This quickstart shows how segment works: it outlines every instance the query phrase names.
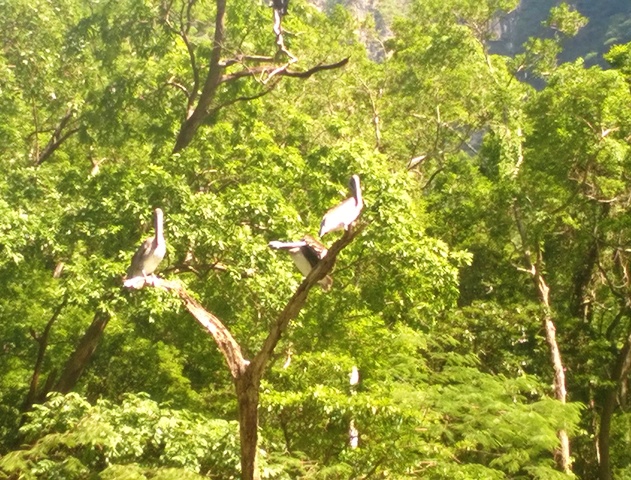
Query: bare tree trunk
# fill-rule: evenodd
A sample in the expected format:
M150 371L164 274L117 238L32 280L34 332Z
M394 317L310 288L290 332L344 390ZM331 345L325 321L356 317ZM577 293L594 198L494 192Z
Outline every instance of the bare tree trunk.
M567 399L566 382L564 368L558 344L556 338L556 328L552 319L552 313L549 301L549 288L540 272L541 268L541 254L539 251L537 265L532 265L534 278L538 289L539 297L544 309L544 315L543 322L546 334L546 338L550 351L551 358L554 370L554 389L556 399L565 404ZM571 462L569 438L566 431L562 429L558 431L558 437L560 441L560 448L557 454L557 461L562 470L566 473L571 473Z
M110 314L97 310L91 324L86 331L79 344L67 362L59 379L53 388L53 390L63 393L68 393L74 388L81 375L91 359L102 336L104 330L110 319Z
M521 220L519 209L515 206L514 210L517 227L521 238L524 262L528 271L532 276L537 292L539 300L542 305L544 312L542 320L546 336L546 341L550 350L551 359L554 371L554 388L555 398L565 405L567 399L565 372L556 336L556 329L553 319L550 301L550 290L542 273L543 269L543 259L541 249L537 247L534 262L531 253L527 246L528 245L526 232ZM560 447L555 456L558 464L562 471L571 474L571 462L569 437L565 430L561 429L557 433L560 443Z

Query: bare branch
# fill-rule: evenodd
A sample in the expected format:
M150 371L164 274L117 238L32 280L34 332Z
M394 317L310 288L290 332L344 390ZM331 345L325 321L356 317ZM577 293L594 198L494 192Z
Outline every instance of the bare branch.
M191 95L188 90L185 86L179 83L174 81L174 77L172 77L165 83L178 89L184 93L189 101L190 101Z
M325 277L332 269L339 253L363 230L363 225L358 228L349 230L329 248L327 254L308 275L299 287L282 311L281 311L271 329L260 351L254 358L250 367L252 369L254 377L260 377L271 357L276 346L282 335L286 330L290 321L296 317L302 308L308 296L310 290L317 282Z
M213 107L213 111L217 111L223 108L236 103L243 101L250 101L261 97L271 92L276 84L271 84L273 85L265 89L257 94L250 96L243 96L235 98L221 104L214 108Z
M297 78L308 78L319 71L330 70L345 66L348 62L350 58L346 58L338 62L331 64L319 64L306 71L300 72L288 70L290 64L286 64L281 66L264 66L254 67L229 74L223 75L220 81L222 83L230 82L245 77L251 77L260 74L267 74L265 73Z
M285 46L284 42L282 26L282 22L283 12L275 7L273 11L274 19L274 23L273 30L276 36L276 42L279 51L287 55L290 59L290 63L294 63L298 61L297 57L290 53Z
M240 346L222 322L216 316L209 312L196 300L186 291L184 286L179 281L171 281L155 277L147 279L146 285L152 286L176 293L180 298L189 312L196 320L212 336L225 359L227 363L233 378L238 378L243 372L248 363L243 357Z
M363 79L359 79L365 91L368 96L373 116L373 123L375 131L375 146L377 150L381 150L381 141L380 122L380 118L377 106L377 103L369 87Z
M218 64L222 67L226 67L234 65L234 64L243 63L246 61L259 62L270 62L274 61L274 57L269 56L253 55L238 55L234 58L223 60Z
M208 311L188 293L183 285L177 281L171 281L152 276L145 279L139 276L136 283L130 284L131 288L141 289L146 285L174 292L178 295L191 315L211 334L224 357L234 379L240 378L247 368L250 377L256 380L260 380L277 344L290 321L296 317L306 302L310 289L315 285L331 271L338 255L364 228L360 227L345 232L343 236L331 246L327 254L309 274L278 316L269 333L261 349L251 363L244 359L239 345L220 319Z
M79 131L78 127L73 128L62 134L62 132L72 118L75 112L74 108L69 108L56 127L47 145L46 146L37 157L35 164L37 167L45 161L61 146L61 144L71 136Z
M33 120L35 128L34 134L34 145L33 147L35 151L33 157L38 160L40 156L39 143L38 134L40 130L39 118L37 109L34 99L32 103L32 108Z

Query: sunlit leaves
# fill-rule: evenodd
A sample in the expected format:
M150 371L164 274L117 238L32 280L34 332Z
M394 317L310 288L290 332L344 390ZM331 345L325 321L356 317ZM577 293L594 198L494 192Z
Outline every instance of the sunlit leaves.
M98 471L117 464L137 463L140 467L151 464L157 467L174 467L194 472L220 474L224 478L236 478L236 469L238 462L236 437L237 432L236 423L206 418L188 412L162 407L143 396L127 395L119 406L103 400L93 406L75 393L67 396L54 396L46 403L35 408L22 430L27 439L34 442L30 448L16 451L4 457L0 463L0 468L6 472L22 471L26 462L31 463L33 474L52 475L54 471L66 478L77 478L74 472L77 468L84 474L88 471Z

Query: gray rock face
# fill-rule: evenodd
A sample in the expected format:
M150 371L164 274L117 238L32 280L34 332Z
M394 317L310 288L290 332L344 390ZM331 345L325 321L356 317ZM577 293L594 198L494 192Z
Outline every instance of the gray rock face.
M602 57L613 45L631 42L631 3L627 0L577 0L568 2L589 20L587 25L581 29L575 37L566 40L563 45L564 49L560 57L561 62L572 61L580 57L585 58L587 67L595 64L606 65ZM499 25L500 32L498 40L491 44L493 52L509 55L513 55L523 50L522 44L530 37L539 36L543 37L551 35L551 31L541 24L548 18L550 9L559 4L561 0L522 0L518 8L500 20Z
M565 40L563 52L560 57L561 62L572 61L580 57L585 58L587 67L596 64L606 66L603 56L613 45L631 42L631 0L565 0L589 20L587 25L581 29L575 37ZM523 51L523 44L531 37L549 37L553 32L542 24L547 20L551 8L560 4L563 0L521 0L519 6L513 11L499 19L494 27L497 32L497 40L490 42L491 52L511 56ZM311 0L311 3L324 10L340 3L348 7L358 19L365 19L368 15L373 17L378 36L382 39L390 36L389 24L394 16L403 14L410 0ZM374 59L379 60L382 54L381 47L372 44L368 38L363 38Z

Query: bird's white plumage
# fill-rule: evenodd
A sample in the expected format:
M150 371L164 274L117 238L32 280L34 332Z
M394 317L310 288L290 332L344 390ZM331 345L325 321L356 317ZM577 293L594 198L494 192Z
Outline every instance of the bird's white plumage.
M137 285L132 280L137 277L145 277L152 274L156 269L166 254L166 243L163 234L163 214L161 209L156 208L154 212L154 228L155 232L154 236L145 240L133 256L131 264L127 272L127 279L123 285L127 286Z
M300 272L306 277L310 273L312 269L312 265L310 263L301 252L299 248L293 248L288 250L288 254L289 253L294 263Z
M363 208L363 201L359 178L356 174L351 177L350 186L352 196L346 199L338 205L328 210L322 220L319 233L319 236L322 237L328 233L339 230L347 230L350 226L359 216Z

